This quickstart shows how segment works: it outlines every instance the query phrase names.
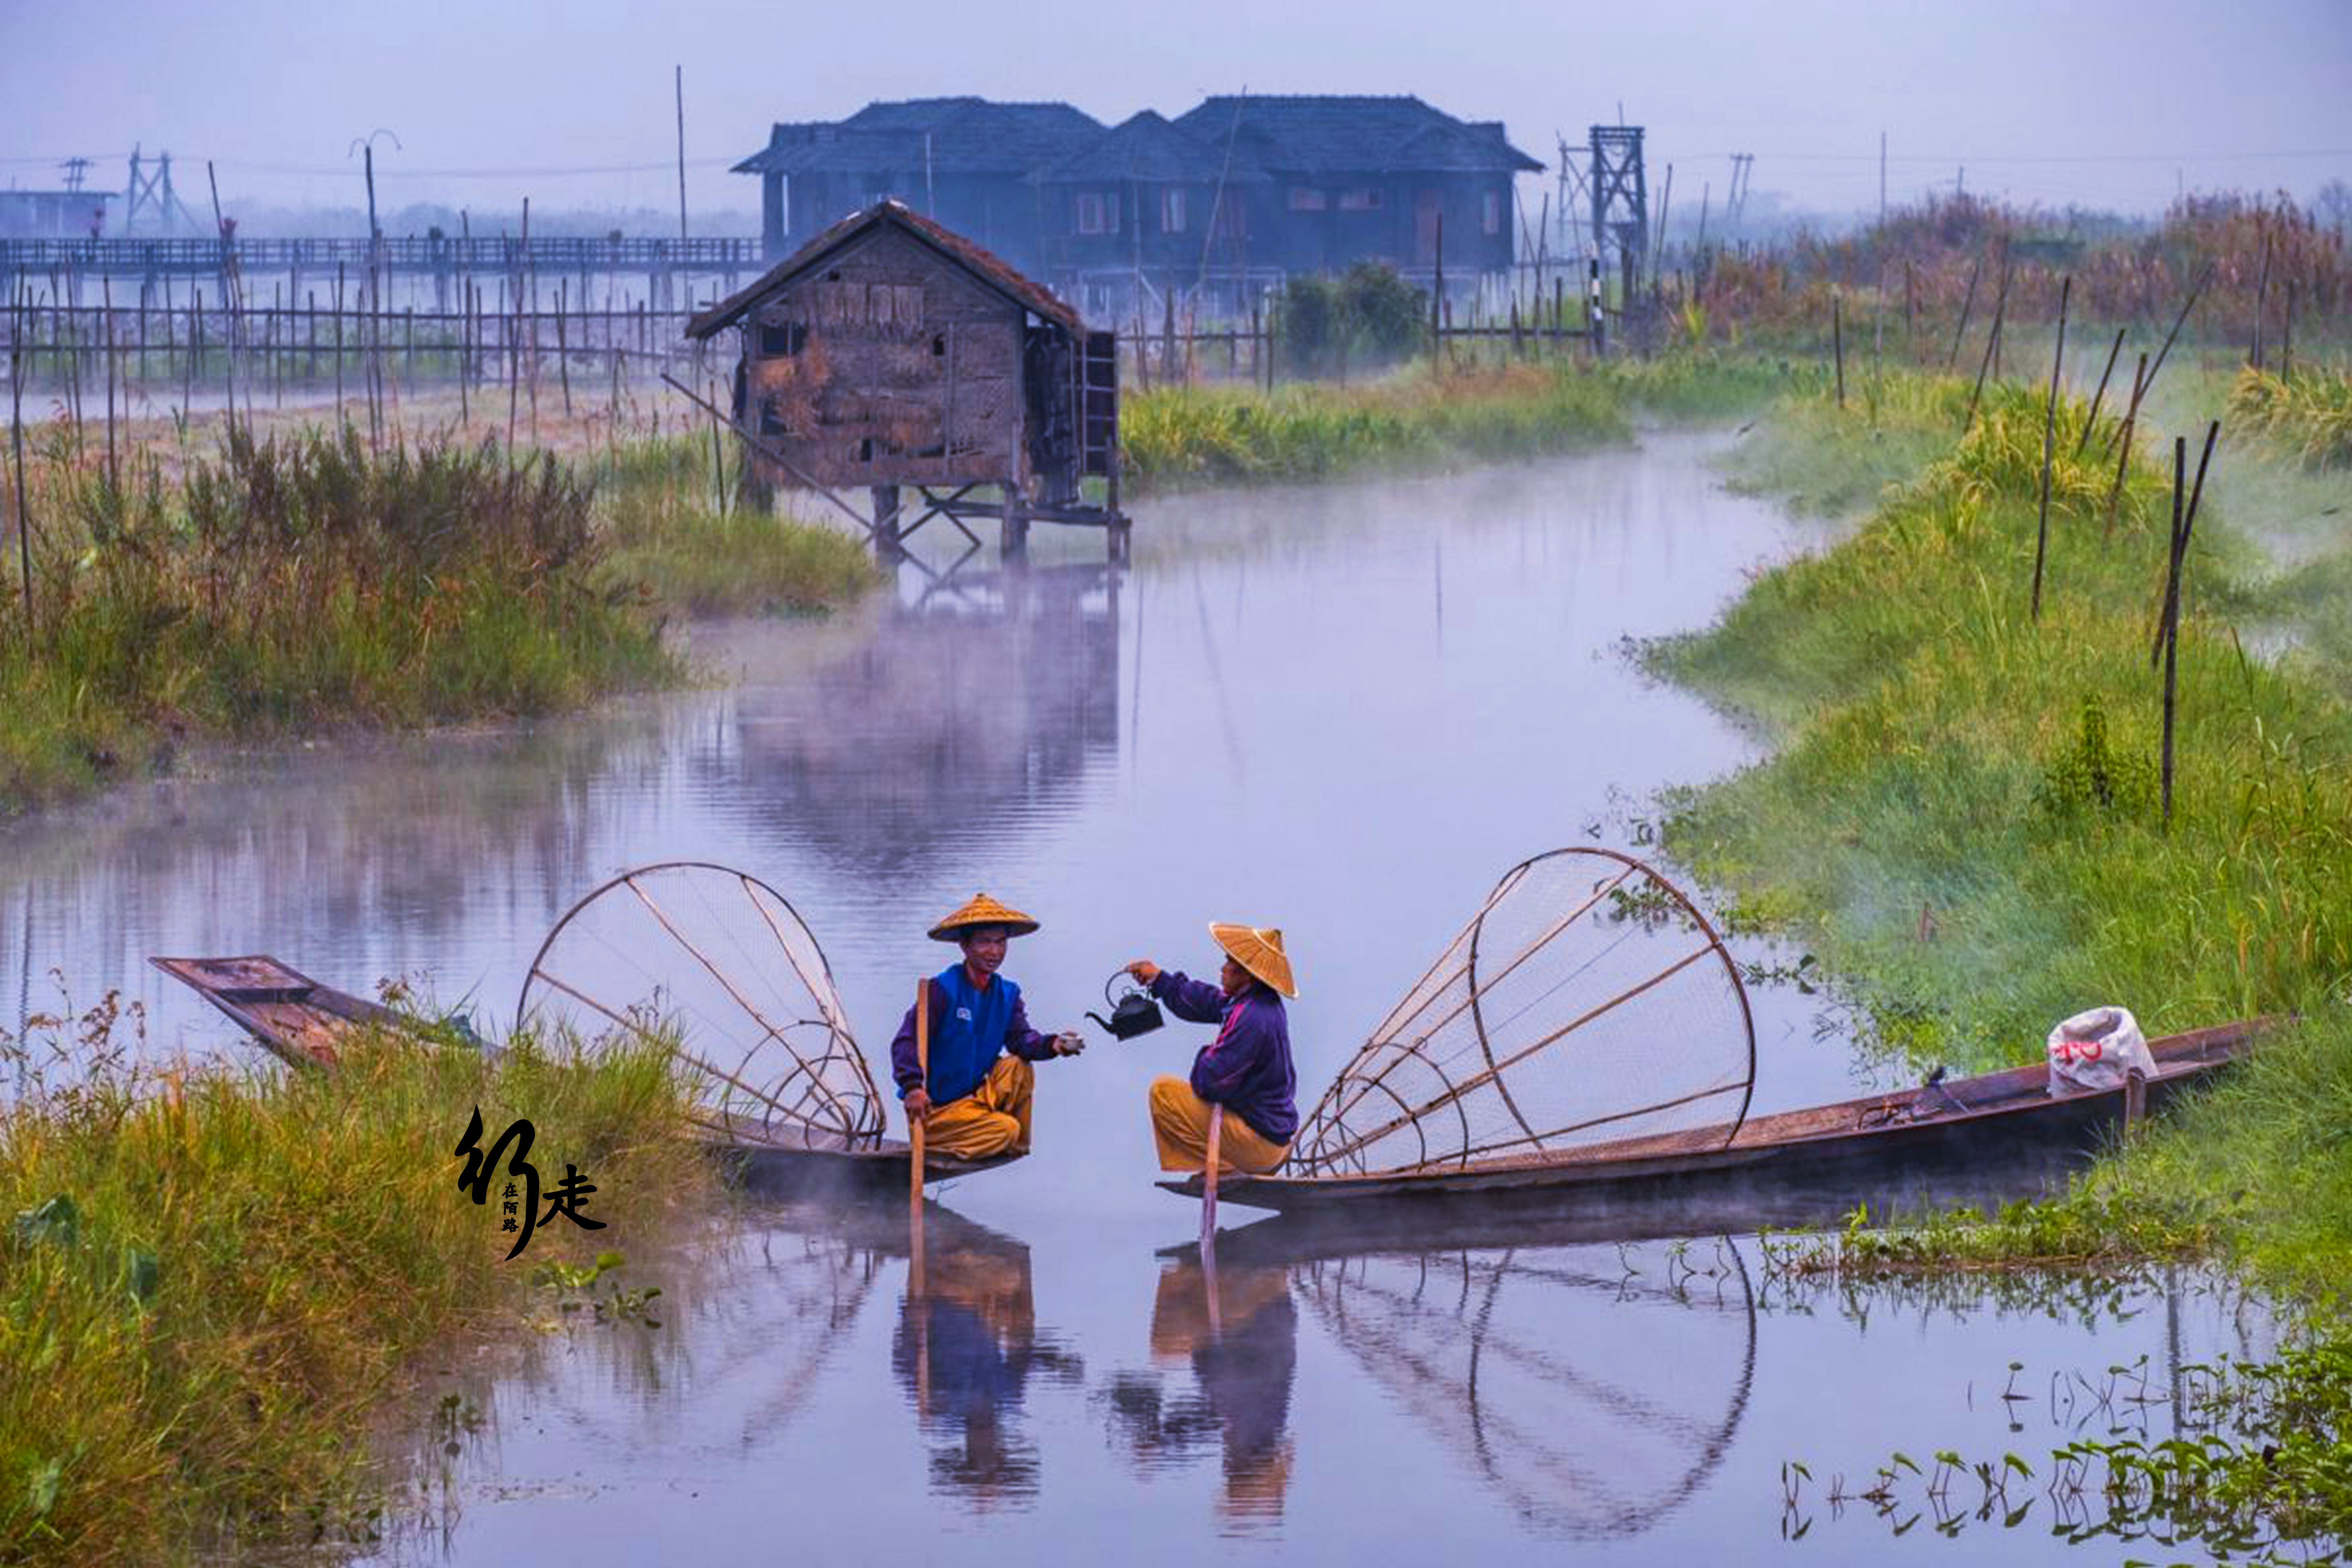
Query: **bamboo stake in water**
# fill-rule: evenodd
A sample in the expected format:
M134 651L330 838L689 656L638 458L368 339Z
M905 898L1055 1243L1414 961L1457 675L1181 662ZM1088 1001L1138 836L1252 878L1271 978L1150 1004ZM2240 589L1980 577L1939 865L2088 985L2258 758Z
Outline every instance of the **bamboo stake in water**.
M2058 323L2056 349L2047 400L2037 531L2037 541L2030 618L2038 623L2047 540L2049 501L2054 447L2055 401L2059 391L2071 290L2071 275L2062 279L2062 300Z
M30 528L24 456L21 405L24 378L23 336L26 313L20 300L12 300L11 366L12 417L11 424L12 444L15 464L16 514L26 645L29 648L36 631L29 545Z
M2103 400L2126 334L2126 329L2118 328L2111 352L2084 425L2079 437L2074 456L2079 458L2086 445L2090 434L2096 425Z
M2011 279L2011 271L2004 258L1995 310L1984 354L1963 426L1963 437L1971 430L1986 377L1996 359L2005 317L2005 304Z
M1832 317L1833 359L1835 370L1836 406L1842 411L1844 407L1844 380L1843 369L1842 333L1842 305L1839 294L1832 289Z
M110 276L101 276L101 282L104 305L104 336L107 368L106 412L107 423L107 461L110 482L120 489L120 474L115 424L116 368L114 352L114 332L111 310Z
M1976 296L1982 259L1981 255L1973 258L1963 306L1950 352L1948 357L1947 374L1956 369L1958 353L1962 343Z
M2164 600L2160 603L2156 639L2151 648L2150 668L2155 669L2169 633L2166 627L2177 626L2179 594L2179 579L2185 566L2185 554L2193 521L2201 499L2202 486L2218 436L2218 422L2210 423L2195 481L2189 491L2188 510L2184 517L2178 513L2179 499L2176 495L2176 517L2168 565L2167 583Z
M2119 426L2118 462L2106 506L2103 536L2111 537L2121 489L2127 472L2131 447L2136 430L2137 415L2145 393L2148 356L2144 351L2138 357L2132 397L2125 418Z

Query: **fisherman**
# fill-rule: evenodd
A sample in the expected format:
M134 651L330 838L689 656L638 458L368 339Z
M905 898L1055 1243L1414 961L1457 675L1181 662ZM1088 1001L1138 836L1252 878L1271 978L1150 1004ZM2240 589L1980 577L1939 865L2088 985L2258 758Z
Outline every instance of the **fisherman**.
M910 1006L892 1045L892 1068L908 1121L925 1124L927 1147L933 1153L971 1160L1029 1152L1034 1062L1081 1053L1084 1042L1075 1032L1048 1036L1030 1028L1018 985L999 973L1010 938L1039 930L1038 921L981 893L929 930L931 940L959 944L962 959L929 981L928 1074L918 1063L916 1010Z
M1162 1075L1150 1085L1148 1103L1162 1170L1182 1172L1204 1169L1212 1106L1227 1108L1220 1142L1219 1171L1266 1172L1281 1163L1298 1125L1295 1075L1282 997L1297 995L1279 930L1213 922L1208 929L1226 956L1215 987L1141 958L1124 967L1181 1019L1222 1023L1217 1037L1197 1054L1188 1080Z

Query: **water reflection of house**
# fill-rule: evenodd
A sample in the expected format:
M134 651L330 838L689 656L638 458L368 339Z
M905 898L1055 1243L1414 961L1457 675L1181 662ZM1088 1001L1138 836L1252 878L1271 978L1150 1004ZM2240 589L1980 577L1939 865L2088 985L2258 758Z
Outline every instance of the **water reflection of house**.
M786 683L747 687L737 704L742 769L755 793L744 808L836 858L851 874L902 873L968 843L978 824L997 834L1009 823L1059 813L1089 773L1115 760L1119 729L1118 689L1122 573L1097 566L1041 566L1007 573L959 573L913 603L894 606L858 647Z

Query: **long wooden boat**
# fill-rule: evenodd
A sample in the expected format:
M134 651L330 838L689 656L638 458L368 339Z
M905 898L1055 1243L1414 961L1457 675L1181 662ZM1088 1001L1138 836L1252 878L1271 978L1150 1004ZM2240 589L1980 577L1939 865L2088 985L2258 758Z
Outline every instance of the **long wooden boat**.
M194 989L272 1053L296 1067L333 1068L341 1042L354 1031L383 1028L422 1040L431 1026L422 1020L315 981L272 957L259 954L213 958L152 957L150 963ZM908 1190L911 1150L907 1142L887 1138L856 1142L781 1118L723 1116L697 1121L709 1149L749 1187L775 1194ZM1008 1154L977 1162L927 1154L926 1181L945 1181L1008 1164L1024 1156Z
M2127 1089L2050 1092L2046 1061L1978 1077L1747 1119L1739 1123L1591 1145L1565 1154L1495 1159L1441 1168L1316 1176L1228 1175L1218 1183L1221 1201L1305 1217L1449 1220L1481 1212L1540 1214L1573 1222L1593 1240L1837 1221L1861 1205L1874 1213L2028 1192L2088 1154L2126 1123ZM2263 1023L2227 1024L2149 1042L2156 1070L2144 1085L2145 1110L2150 1111L2247 1054ZM1171 1193L1198 1197L1202 1181L1198 1175L1158 1184Z
M779 1120L766 1122L751 1116L730 1116L705 1125L713 1152L748 1189L775 1195L818 1195L835 1191L845 1195L888 1192L903 1196L908 1189L912 1150L906 1141L886 1137L854 1143L836 1133ZM951 1180L1012 1163L1026 1156L1013 1152L981 1160L963 1160L927 1152L923 1167L926 1183Z
M150 957L151 964L191 987L278 1057L297 1067L333 1068L342 1041L352 1033L378 1028L415 1035L425 1025L393 1009L313 981L274 958L257 954L231 957L195 958Z

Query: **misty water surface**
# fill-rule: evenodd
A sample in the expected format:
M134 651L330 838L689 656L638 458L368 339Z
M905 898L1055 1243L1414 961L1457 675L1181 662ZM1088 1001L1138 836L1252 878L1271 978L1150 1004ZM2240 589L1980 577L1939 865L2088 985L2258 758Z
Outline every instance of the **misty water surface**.
M1312 1098L1511 863L1566 842L1628 843L1654 791L1738 766L1753 745L1717 714L1631 669L1622 642L1706 623L1754 567L1802 542L1769 507L1723 493L1705 461L1717 438L1661 437L1640 450L1377 486L1181 498L1140 510L1132 571L1107 574L1078 538L1045 530L1027 576L905 574L898 593L831 622L698 627L697 653L729 680L533 729L254 752L15 826L0 841L0 1017L54 1005L53 966L82 1003L118 986L147 1009L151 1053L251 1053L225 1021L144 965L147 954L268 952L348 989L396 974L503 1027L532 952L572 900L622 868L668 858L730 863L782 889L823 942L869 1059L877 1059L913 980L948 957L922 929L981 889L1045 921L1007 960L1042 1027L1071 1026L1125 959L1213 973L1209 920L1281 926L1302 984L1291 1017L1304 1100ZM2150 1285L2096 1305L1830 1299L1773 1283L1748 1240L1584 1247L1541 1236L1391 1239L1299 1252L1277 1230L1228 1238L1213 1300L1197 1265L1156 1255L1190 1236L1195 1211L1155 1190L1142 1092L1206 1037L1181 1026L1041 1068L1034 1159L937 1192L926 1300L909 1306L903 1214L762 1207L699 1238L614 1236L635 1282L663 1285L662 1329L593 1328L427 1369L416 1415L452 1392L485 1418L452 1458L421 1442L435 1500L390 1546L404 1561L637 1563L749 1551L797 1562L1049 1561L1109 1540L1128 1560L1180 1563L1229 1549L1303 1561L1390 1561L1407 1538L1500 1561L1569 1543L1654 1562L1778 1546L1781 1459L1864 1469L1896 1447L2022 1446L1989 1399L2013 1358L2040 1376L2149 1357L2158 1373L2242 1332L2227 1305ZM1759 1110L1841 1098L1867 1077L1806 997L1758 994ZM1885 1527L1850 1520L1800 1549L1821 1560L1877 1561ZM1898 1549L1958 1560L1923 1529ZM2062 1552L2023 1530L2003 1550Z

